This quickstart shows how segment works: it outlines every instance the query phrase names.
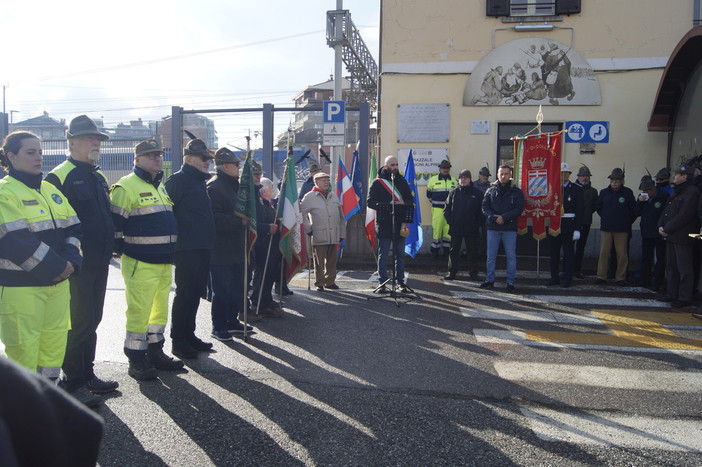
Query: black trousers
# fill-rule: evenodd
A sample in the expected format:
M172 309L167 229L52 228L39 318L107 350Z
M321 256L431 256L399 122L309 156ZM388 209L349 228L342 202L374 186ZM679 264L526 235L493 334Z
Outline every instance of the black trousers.
M66 351L62 368L66 378L66 389L72 391L84 385L94 376L93 367L94 362L97 336L96 331L102 319L104 302L109 268L109 263L102 266L84 266L77 275L69 279L71 297L70 306L71 328L68 332Z
M196 317L200 301L206 294L211 252L210 248L193 250L176 251L175 260L175 280L176 288L172 311L171 339L178 340L190 341L195 337Z
M457 274L459 265L461 248L464 239L467 251L468 269L470 274L474 275L478 273L479 246L480 238L479 236L461 236L451 235L449 257L448 270L450 274L455 275Z
M658 286L663 285L665 277L665 259L666 241L661 237L657 238L642 238L641 274L640 278L642 282L651 282L651 271L653 268L653 278L656 282ZM655 267L654 264L654 254L655 256Z
M693 258L693 244L685 245L675 244L667 241L666 260L667 284L667 296L673 299L692 303L694 283Z
M575 273L581 273L582 261L587 242L589 236L590 230L591 225L582 225L580 232L581 233L580 238L577 242L576 246L574 264L574 269Z
M550 237L550 258L551 280L560 281L564 283L570 283L574 274L575 268L575 256L573 236L573 229L563 229L563 221L567 220L562 218L561 234L554 237ZM561 249L563 253L563 277L559 280Z

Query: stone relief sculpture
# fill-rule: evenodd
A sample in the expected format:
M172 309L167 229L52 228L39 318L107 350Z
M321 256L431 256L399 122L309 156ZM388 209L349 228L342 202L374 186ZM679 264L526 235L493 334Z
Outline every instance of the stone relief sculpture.
M480 61L467 81L463 102L463 106L497 105L601 105L601 96L598 82L590 65L574 50L557 41L540 38L526 38L512 41L497 48Z

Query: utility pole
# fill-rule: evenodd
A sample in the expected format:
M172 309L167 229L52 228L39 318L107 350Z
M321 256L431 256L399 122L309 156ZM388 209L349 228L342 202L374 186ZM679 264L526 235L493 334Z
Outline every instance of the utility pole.
M343 85L342 68L342 61L343 57L342 52L343 28L342 24L344 15L343 12L343 0L337 0L336 3L335 32L334 59L334 92L333 99L336 101L343 100L342 83ZM332 181L332 186L335 186L336 180L336 176L338 169L338 158L343 155L344 147L342 146L339 151L341 151L338 155L336 147L330 147L330 156L332 160L330 168L330 177Z

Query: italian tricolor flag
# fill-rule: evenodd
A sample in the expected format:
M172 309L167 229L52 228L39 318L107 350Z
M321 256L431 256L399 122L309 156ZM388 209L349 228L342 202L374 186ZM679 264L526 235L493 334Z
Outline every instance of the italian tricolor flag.
M280 237L279 248L285 261L285 274L288 281L298 271L307 264L306 244L302 241L303 235L302 217L299 208L294 159L288 155L286 169L278 205L277 219L280 230Z

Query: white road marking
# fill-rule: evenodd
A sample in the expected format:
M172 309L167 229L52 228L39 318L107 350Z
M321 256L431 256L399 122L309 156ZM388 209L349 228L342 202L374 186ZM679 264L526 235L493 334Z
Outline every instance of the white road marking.
M462 315L469 318L500 321L504 320L513 321L529 321L543 323L548 323L602 325L601 320L592 314L581 314L542 312L511 310L501 308L485 306L478 307L459 307Z
M608 351L624 351L628 353L636 352L651 353L660 353L682 355L697 355L702 354L701 350L687 350L645 347L637 347L585 344L548 342L527 340L525 332L521 331L500 330L492 329L474 329L473 333L478 343L498 345L524 345L532 347L542 347L597 350Z
M549 364L537 362L513 361L496 361L494 365L496 372L501 378L515 382L532 382L576 385L620 389L644 389L648 391L683 393L696 392L702 387L702 372L646 370L615 368L596 366L557 364Z
M521 413L527 417L529 425L539 438L547 441L583 444L593 444L638 449L653 449L677 451L702 451L702 429L702 420L668 419L627 415L596 411L578 412L564 412L546 408L520 407Z
M581 296L549 295L535 295L509 294L505 292L492 290L488 291L477 291L473 292L455 291L451 291L451 295L457 298L469 300L483 300L494 299L513 301L517 301L538 304L546 303L563 304L574 304L588 306L615 306L638 307L648 307L669 308L671 304L651 299L638 299L615 297Z

